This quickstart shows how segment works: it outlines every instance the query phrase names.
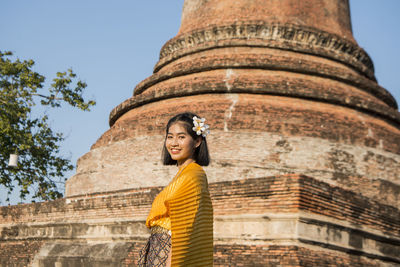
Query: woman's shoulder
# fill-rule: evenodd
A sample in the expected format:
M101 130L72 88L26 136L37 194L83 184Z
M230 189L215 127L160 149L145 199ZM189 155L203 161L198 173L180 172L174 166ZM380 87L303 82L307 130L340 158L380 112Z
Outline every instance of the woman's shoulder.
M206 174L203 168L198 164L194 162L192 162L183 169L180 175L183 178L197 178L202 179L206 178Z
M179 180L182 187L183 188L192 188L192 189L196 188L200 190L202 190L199 188L206 188L208 184L208 180L205 172L202 167L198 164L193 162L186 166L178 179Z
M205 173L204 169L200 165L195 162L190 162L192 163L188 164L182 172L182 174L185 173L192 173L190 172L197 173L202 173L206 174Z

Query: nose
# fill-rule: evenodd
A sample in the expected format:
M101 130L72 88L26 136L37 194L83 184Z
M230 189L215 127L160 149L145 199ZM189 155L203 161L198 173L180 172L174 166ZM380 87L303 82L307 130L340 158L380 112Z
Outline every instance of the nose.
M172 139L171 146L177 146L178 145L177 138L175 137L173 138Z

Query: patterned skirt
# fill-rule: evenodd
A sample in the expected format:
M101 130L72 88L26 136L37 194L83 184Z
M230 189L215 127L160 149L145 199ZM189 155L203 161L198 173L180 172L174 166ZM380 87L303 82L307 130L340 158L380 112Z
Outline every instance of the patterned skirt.
M171 248L171 237L166 229L159 227L151 227L151 234L148 241L145 246L141 250L138 262L138 267L161 267L165 266L167 261L169 252Z

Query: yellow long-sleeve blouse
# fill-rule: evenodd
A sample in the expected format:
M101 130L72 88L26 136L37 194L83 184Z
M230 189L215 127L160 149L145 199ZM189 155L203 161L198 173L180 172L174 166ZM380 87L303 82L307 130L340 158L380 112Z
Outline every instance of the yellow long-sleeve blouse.
M206 175L202 167L194 162L192 162L178 171L177 175L173 179L157 196L153 202L151 210L146 221L146 226L150 228L157 225L167 229L171 230L172 256L171 262L172 266L213 266L213 210Z

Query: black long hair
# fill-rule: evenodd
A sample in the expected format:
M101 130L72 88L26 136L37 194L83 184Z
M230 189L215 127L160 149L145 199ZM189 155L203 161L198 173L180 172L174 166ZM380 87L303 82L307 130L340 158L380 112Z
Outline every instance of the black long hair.
M164 165L176 165L177 161L172 159L166 147L165 143L168 133L168 131L171 125L177 122L182 122L183 126L189 135L195 140L201 137L201 144L196 148L193 156L196 163L202 166L208 166L210 162L210 158L208 150L206 138L201 135L197 135L195 131L192 129L194 125L193 122L193 116L200 118L199 116L193 113L189 112L184 112L186 113L181 113L176 115L169 120L166 127L166 135L163 147L162 154L162 161Z

